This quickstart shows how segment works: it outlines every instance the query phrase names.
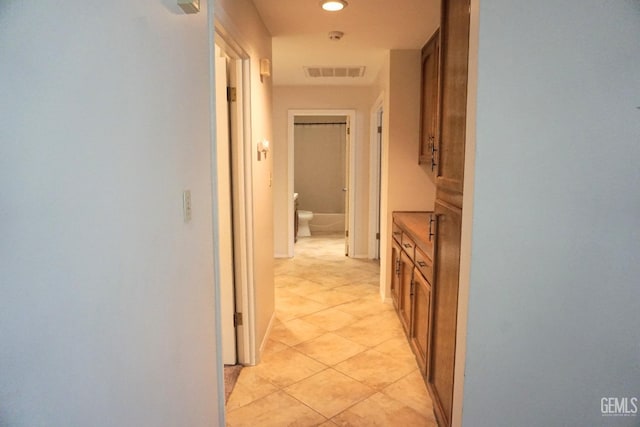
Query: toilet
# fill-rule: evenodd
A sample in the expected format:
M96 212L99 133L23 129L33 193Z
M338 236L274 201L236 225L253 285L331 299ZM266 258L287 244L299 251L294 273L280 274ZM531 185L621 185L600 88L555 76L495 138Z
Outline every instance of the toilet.
M313 212L304 210L297 210L299 223L298 228L297 237L306 237L311 236L309 225L309 221L313 219Z

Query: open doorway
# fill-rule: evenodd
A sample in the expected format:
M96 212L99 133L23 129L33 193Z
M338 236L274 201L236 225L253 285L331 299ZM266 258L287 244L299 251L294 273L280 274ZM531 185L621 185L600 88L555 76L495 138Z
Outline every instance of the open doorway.
M355 175L353 133L355 118L355 110L290 110L288 120L289 150L289 186L289 253L293 257L295 237L316 232L324 234L344 233L344 254L353 257L355 220L353 215L355 202L354 185ZM303 218L301 225L297 218ZM300 210L305 217L300 216Z

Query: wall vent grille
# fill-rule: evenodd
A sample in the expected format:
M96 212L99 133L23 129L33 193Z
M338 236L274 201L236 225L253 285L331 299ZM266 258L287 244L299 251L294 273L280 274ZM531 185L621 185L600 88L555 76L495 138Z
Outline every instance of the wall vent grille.
M326 77L355 78L363 77L365 72L365 66L353 67L333 67L311 66L304 66L303 68L306 76L311 78Z

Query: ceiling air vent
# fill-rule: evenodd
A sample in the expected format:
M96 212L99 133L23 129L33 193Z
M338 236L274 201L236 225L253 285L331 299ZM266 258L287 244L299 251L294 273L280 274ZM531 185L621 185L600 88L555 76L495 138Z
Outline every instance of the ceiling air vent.
M310 78L325 77L349 77L356 78L363 77L365 72L365 66L353 67L331 67L309 66L304 66L305 75Z

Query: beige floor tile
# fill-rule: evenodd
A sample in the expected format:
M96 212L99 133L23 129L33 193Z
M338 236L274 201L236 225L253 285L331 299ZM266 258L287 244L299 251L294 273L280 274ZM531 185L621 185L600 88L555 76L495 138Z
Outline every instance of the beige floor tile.
M291 346L316 338L325 333L325 330L313 324L301 319L293 319L275 324L270 333L270 340L272 340Z
M333 307L335 308L360 318L378 314L385 311L394 311L393 304L380 302L380 296L376 296L366 297Z
M398 319L390 320L380 316L369 316L361 319L343 328L336 330L335 333L343 337L365 346L372 347L376 346L390 339L405 336Z
M369 396L376 392L375 390L362 384L355 380L332 369L328 369L291 386L283 390L316 411L328 418L330 418Z
M390 385L411 372L417 369L416 363L404 360L397 360L376 351L368 350L334 366L335 369L375 389L380 390Z
M292 426L307 427L316 426L326 421L326 418L287 394L281 391L279 391L237 409L228 412L227 417L227 426L230 427L273 427Z
M351 293L337 291L336 289L331 289L319 292L313 293L306 295L306 298L310 299L317 302L324 304L328 306L333 306L345 303L356 300L360 297Z
M246 368L247 369L255 370L255 373L275 385L282 388L290 385L325 369L327 366L302 354L293 348L281 351L262 361L257 366Z
M383 389L383 393L408 406L415 410L426 418L435 422L432 403L430 396L421 373L416 370L387 387Z
M276 311L278 318L282 320L289 320L300 317L326 309L328 306L291 293L277 297Z
M411 427L415 426L426 427L437 427L434 421L423 416L413 409L381 393L378 393L355 405L332 419L338 426L361 427Z
M359 298L375 296L379 296L379 287L376 285L365 283L357 282L359 283L354 283L337 287L333 290L351 294Z
M226 405L227 412L246 405L254 401L277 391L278 388L265 379L256 374L255 371L250 368L244 368L241 372L233 391Z
M330 308L325 310L314 313L304 317L302 319L306 321L322 328L328 331L334 331L353 323L358 320L358 318L345 312L332 308Z
M258 366L244 368L227 405L229 425L234 426L344 426L435 426L431 402L418 368L392 304L381 302L379 292L379 262L344 257L344 240L342 236L316 235L297 240L294 258L274 260L276 301L276 320Z
M265 359L276 353L286 349L290 347L289 346L280 342L276 341L272 339L268 339L263 352L262 354L262 358Z
M374 350L387 355L393 358L401 358L410 360L414 360L415 357L405 336L399 336L386 341L373 348Z
M295 348L306 355L327 365L331 366L350 358L366 350L366 347L332 333L327 333L316 338L298 345Z
M310 280L302 279L296 284L285 288L292 293L308 298L308 295L315 293L320 292L327 290L325 286Z

